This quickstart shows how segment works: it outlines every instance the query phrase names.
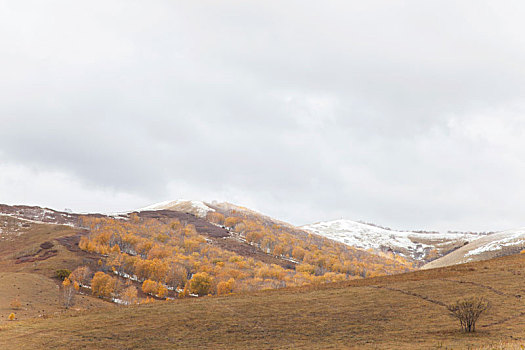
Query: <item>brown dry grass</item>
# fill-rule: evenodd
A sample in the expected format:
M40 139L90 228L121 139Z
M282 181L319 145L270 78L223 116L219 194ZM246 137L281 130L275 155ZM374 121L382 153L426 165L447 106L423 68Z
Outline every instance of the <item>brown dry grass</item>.
M86 254L82 254L70 251L55 239L78 234L78 229L67 226L48 224L37 224L9 217L0 216L0 225L3 229L3 234L4 238L0 240L0 271L5 272L21 272L36 273L44 275L48 277L53 277L55 270L63 268L73 268L83 263L85 259L90 257ZM26 256L36 258L35 261L17 264L17 260ZM38 257L43 257L48 251L56 251L56 255L50 257L39 261ZM51 247L47 249L42 249L41 244L46 242L52 243Z
M358 348L387 349L501 349L505 344L517 348L524 344L525 308L521 296L525 294L525 256L517 255L484 262L399 275L313 287L270 291L231 296L181 300L107 310L84 311L50 318L46 320L30 320L8 323L0 332L0 344L22 349L55 347L60 348L155 349L177 348L192 349L287 349L292 348L325 349ZM459 325L447 313L443 304L451 303L458 298L472 294L484 296L492 302L492 309L479 320L476 334L466 334L459 331Z
M59 302L59 294L57 282L45 276L33 273L22 273L0 272L0 325L5 324L11 312L15 313L18 320L50 317L65 312ZM83 295L77 295L74 307L76 309L88 310L112 305L101 300ZM12 301L16 299L20 302L20 307L13 307Z
M72 269L89 261L91 257L82 252L72 252L55 239L78 234L78 230L67 226L47 224L36 224L6 216L0 216L0 227L2 231L0 242L0 325L5 324L10 313L14 312L18 320L52 316L66 311L59 304L58 280L54 278L54 274L57 269L67 268ZM77 296L75 308L80 309L87 309L113 306L101 300L85 296ZM36 258L35 261L16 263L22 257ZM21 304L19 308L13 308L12 303L16 298ZM45 242L49 243L44 244L45 250L40 246ZM46 254L51 251L57 251L52 254Z

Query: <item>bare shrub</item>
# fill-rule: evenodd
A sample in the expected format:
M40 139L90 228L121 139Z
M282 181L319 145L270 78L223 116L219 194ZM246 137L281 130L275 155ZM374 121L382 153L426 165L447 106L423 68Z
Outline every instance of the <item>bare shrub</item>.
M481 314L485 311L490 307L490 303L486 299L482 297L471 297L458 300L453 304L447 306L447 308L453 317L457 318L460 322L462 330L466 332L474 332L476 323Z

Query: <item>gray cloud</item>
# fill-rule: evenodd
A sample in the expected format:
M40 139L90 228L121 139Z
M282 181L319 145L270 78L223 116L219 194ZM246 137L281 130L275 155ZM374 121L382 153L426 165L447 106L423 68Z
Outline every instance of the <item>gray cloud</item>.
M296 224L342 217L367 220L399 228L421 228L489 230L524 225L519 203L525 194L525 137L525 42L522 36L525 7L519 2L495 3L440 1L315 2L167 1L94 1L88 3L20 1L0 3L0 194L3 202L39 204L83 210L123 210L171 198L217 199L235 201Z

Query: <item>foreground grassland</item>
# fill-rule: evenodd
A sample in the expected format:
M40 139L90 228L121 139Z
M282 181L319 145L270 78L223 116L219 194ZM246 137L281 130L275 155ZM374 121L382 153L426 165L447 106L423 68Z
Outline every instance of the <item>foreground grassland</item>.
M27 320L3 323L0 333L0 345L16 349L52 348L159 349L173 348L196 349L270 349L287 348L330 349L353 348L390 349L470 349L501 348L502 344L519 348L521 343L525 344L525 305L521 295L525 296L525 255L517 255L489 261L433 270L326 285L217 297L207 297L109 309L98 309L60 315L45 319ZM444 305L464 296L473 294L486 297L492 304L491 309L479 320L476 334L467 334L459 332L459 324L448 316Z

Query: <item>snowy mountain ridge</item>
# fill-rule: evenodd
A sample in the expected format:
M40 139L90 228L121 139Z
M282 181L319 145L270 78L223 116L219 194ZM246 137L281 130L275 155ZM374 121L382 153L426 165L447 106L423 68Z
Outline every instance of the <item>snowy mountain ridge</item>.
M490 259L496 257L519 253L525 248L525 228L518 228L494 233L480 238L444 256L425 265L423 268L427 269L476 261Z
M179 199L177 200L170 200L157 203L136 210L139 211L143 211L166 210L176 210L190 213L195 215L199 217L206 217L207 213L216 211L208 205L204 201L193 200Z
M341 220L328 221L302 226L301 228L307 231L351 246L366 249L371 249L385 251L391 251L413 259L425 261L434 257L437 252L438 257L451 250L482 237L482 234L457 232L441 232L401 231L384 228L373 225L350 220L340 219Z

